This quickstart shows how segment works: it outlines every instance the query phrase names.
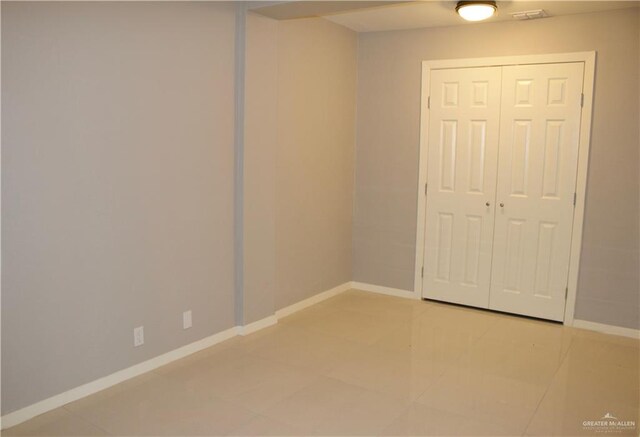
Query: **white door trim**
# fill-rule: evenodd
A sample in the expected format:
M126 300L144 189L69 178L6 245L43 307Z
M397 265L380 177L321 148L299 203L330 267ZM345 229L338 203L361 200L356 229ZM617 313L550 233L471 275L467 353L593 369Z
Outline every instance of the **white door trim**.
M573 325L581 252L590 142L594 85L596 55L595 51L585 52L481 58L423 61L422 66L421 110L420 121L420 141L417 216L414 292L418 297L422 297L422 269L424 265L424 248L426 205L425 185L427 180L427 160L429 109L427 103L430 92L430 72L435 69L480 67L577 62L584 62L584 72L583 89L584 99L581 117L578 163L576 187L576 203L574 212L568 280L568 291L563 324Z

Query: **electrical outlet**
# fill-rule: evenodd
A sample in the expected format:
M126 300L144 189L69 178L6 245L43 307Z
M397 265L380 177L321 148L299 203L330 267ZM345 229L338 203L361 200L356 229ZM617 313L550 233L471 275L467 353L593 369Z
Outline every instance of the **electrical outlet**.
M193 311L190 310L183 312L183 329L188 329L192 327L192 312Z
M134 347L136 347L140 346L144 344L144 328L145 327L142 326L134 328Z

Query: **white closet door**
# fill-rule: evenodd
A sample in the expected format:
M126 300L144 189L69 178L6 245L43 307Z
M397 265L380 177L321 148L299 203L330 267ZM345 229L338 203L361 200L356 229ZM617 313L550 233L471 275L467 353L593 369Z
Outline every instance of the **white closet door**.
M501 71L500 67L433 70L430 79L430 112L428 138L427 202L425 236L425 266L422 288L423 297L486 308L489 303L489 298L497 164Z
M574 205L578 153L583 75L583 63L556 64L503 67L502 76L503 89L502 94L497 196L490 305L492 309L560 321L564 316Z

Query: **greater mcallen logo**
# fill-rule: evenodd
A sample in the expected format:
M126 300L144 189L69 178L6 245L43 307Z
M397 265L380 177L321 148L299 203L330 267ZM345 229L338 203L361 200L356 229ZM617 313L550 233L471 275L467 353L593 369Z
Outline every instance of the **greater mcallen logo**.
M590 430L602 433L621 433L619 432L634 430L636 427L636 421L621 420L611 414L608 412L599 420L589 420L583 421L583 426L586 430Z

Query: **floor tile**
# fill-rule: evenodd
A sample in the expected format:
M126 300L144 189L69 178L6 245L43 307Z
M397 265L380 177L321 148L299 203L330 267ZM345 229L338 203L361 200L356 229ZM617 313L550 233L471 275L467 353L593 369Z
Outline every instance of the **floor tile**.
M374 435L379 433L395 419L404 409L407 405L390 396L356 387L331 378L323 377L315 383L303 389L265 411L265 415L293 426L311 430L314 435Z
M594 363L629 369L640 369L640 342L625 338L617 338L613 336L605 336L595 333L591 335L583 334L574 338L570 351L571 356L577 360L583 360L589 363Z
M639 368L618 365L621 361L615 360L616 364L612 364L607 361L600 361L594 360L586 361L581 353L576 354L572 347L550 386L550 390L558 388L566 390L577 397L596 398L602 401L609 401L626 403L635 406L639 406L640 388L640 375Z
M367 390L363 390L355 399L349 399L340 409L332 411L324 417L313 429L313 434L325 436L330 435L349 436L364 435L377 435L403 412L407 404L393 397Z
M258 357L246 355L243 360L214 367L184 367L163 375L170 380L183 392L188 393L192 396L206 398L210 395L227 400L231 400L251 408L255 411L260 411L269 404L297 390L314 379L316 374L301 369Z
M593 430L584 427L583 422L599 420L608 413L623 421L635 421L636 425L640 424L640 378L638 369L628 369L621 366L584 361L582 356L573 356L570 351L543 398L527 429L528 435L563 435L596 434ZM637 435L639 428L623 430L628 434Z
M453 327L457 330L463 332L472 332L478 337L484 335L487 331L505 318L503 315L466 307L440 304L431 307L419 316L427 322L430 327L440 327L444 326Z
M212 393L207 394L202 391L193 391L164 377L159 376L154 379L126 390L117 391L110 396L101 396L94 399L89 398L69 405L65 407L75 414L96 425L113 435L222 435L238 427L256 415L246 408L225 401L217 397Z
M306 429L314 429L324 420L332 415L339 414L344 410L345 406L351 404L363 393L364 389L327 377L321 377L319 380L268 408L263 414L267 416L288 424Z
M482 338L507 345L529 345L535 347L544 347L556 354L562 355L567 352L572 342L577 336L577 331L572 328L561 325L557 323L515 316L503 315L495 324L488 329Z
M507 436L512 434L491 420L483 421L440 410L434 409L414 402L403 414L383 430L382 435L389 436Z
M469 329L468 325L460 325L443 322L439 314L441 310L428 310L418 317L414 318L410 324L405 324L384 332L374 345L389 350L392 354L410 352L414 354L441 361L450 362L459 358L462 353L468 350L481 338L486 328L486 324L483 318L476 329Z
M622 405L609 402L605 403L595 402L581 402L577 404L571 394L554 392L539 407L526 430L525 435L542 437L551 436L613 435L620 435L639 436L640 411L627 405ZM608 414L622 421L633 421L635 425L618 427L612 426L594 427L584 422L607 420L604 416Z
M19 425L2 431L2 436L107 436L107 432L89 423L83 419L67 411L62 408L58 408Z
M153 435L180 436L202 436L225 435L254 419L256 415L247 409L226 401L217 399L204 400L197 398L188 398L183 400L181 405L176 408L172 408L158 421L156 425L144 430Z
M350 290L319 304L323 308L346 310L372 314L376 316L384 316L391 317L396 316L405 319L418 316L430 307L419 300L401 299L376 293L354 290Z
M235 366L239 363L245 362L249 360L249 355L243 349L239 342L233 342L233 346L221 345L216 345L198 352L189 356L156 369L153 373L162 375L171 374L175 376L183 374L187 377L202 372L211 372L217 370Z
M584 428L586 422L614 416L621 420L640 422L640 341L566 327L559 324L438 303L404 299L351 290L283 319L280 323L247 336L232 339L3 431L3 435L226 435L523 435L599 435L613 430ZM616 429L617 434L637 435L638 429Z
M402 318L395 315L383 314L377 315L354 311L338 309L336 310L319 311L307 318L298 318L283 322L288 323L294 326L314 332L339 337L348 340L364 344L372 344L381 338L383 334L402 325L411 323L411 321Z
M462 367L454 367L446 371L417 401L432 408L446 411L483 421L491 420L511 433L520 434L524 432L546 390L547 386L542 384L532 384L500 376L490 374Z
M267 359L289 365L298 367L322 374L329 372L338 364L350 356L355 355L366 346L359 343L341 338L307 330L284 327L258 339L247 347L251 354Z
M562 349L530 342L515 343L509 342L499 342L491 338L483 337L465 352L460 357L456 364L458 366L496 376L532 384L545 386L549 384L562 364L565 354Z
M228 436L299 436L311 434L311 430L306 430L298 427L292 426L280 421L264 416L256 416L247 423L229 433Z
M264 378L254 385L245 390L240 390L223 397L256 412L262 412L274 404L316 381L320 377L314 373L290 366L278 366L267 373L263 374Z
M606 334L602 332L578 328L571 328L575 336L578 337L596 340L597 341L605 341L610 343L614 343L619 345L638 348L640 345L640 339L626 336Z
M109 414L116 410L120 409L124 406L133 405L142 405L149 400L159 398L174 391L176 387L167 379L159 375L152 373L148 373L139 377L121 383L92 395L70 403L64 406L64 409L84 418L93 423L98 423L92 418Z
M411 350L397 351L390 353L387 349L371 346L361 351L357 356L346 359L327 375L336 379L370 390L390 395L404 402L412 402L437 380L452 363L442 361L416 353Z

